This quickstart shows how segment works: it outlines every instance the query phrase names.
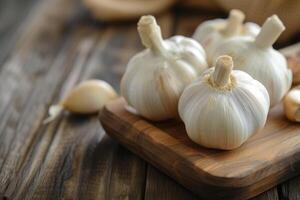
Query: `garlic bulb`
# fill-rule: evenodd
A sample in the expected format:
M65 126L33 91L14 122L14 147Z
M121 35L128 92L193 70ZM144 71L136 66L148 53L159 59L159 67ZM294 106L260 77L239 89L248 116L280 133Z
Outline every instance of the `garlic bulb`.
M180 98L178 107L180 116L185 125L188 136L194 142L206 147L227 150L237 148L242 144L253 134L262 129L266 121L269 108L269 97L266 88L259 82L243 71L236 70L232 70L233 65L232 58L228 56L220 56L217 60L215 68L212 68L203 73L199 79L187 87Z
M273 16L267 19L260 32L255 39L247 38L233 38L221 44L215 52L214 59L223 54L229 55L233 58L235 65L235 69L241 70L247 72L254 78L262 83L268 91L270 96L271 106L273 106L279 102L290 88L292 83L292 71L288 68L286 59L281 53L273 49L272 46L282 32L285 28L279 18L275 14Z
M84 114L89 114L97 112L109 101L116 98L118 96L114 89L107 83L103 81L99 80L89 80L81 83L77 86L57 105L52 105L49 109L49 117L43 123L48 123L52 121L57 117L58 117L63 110L69 111L73 113Z
M260 28L257 24L249 22L243 25L243 21L245 17L243 11L233 9L230 12L228 19L219 19L209 20L204 22L200 24L193 35L193 38L200 42L207 54L208 62L210 65L213 62L212 57L214 52L218 45L230 38L238 36L245 36L254 37L259 33Z
M299 122L300 122L300 86L293 88L285 97L283 103L284 111L287 118L292 121Z
M177 106L179 98L184 88L190 83L198 77L203 70L207 68L205 53L202 47L195 40L180 36L175 36L169 39L163 40L161 34L160 28L157 24L153 16L142 16L138 23L138 30L142 41L146 49L132 57L128 64L126 71L121 82L121 93L127 101L129 105L136 109L137 113L151 120L164 120L178 116Z

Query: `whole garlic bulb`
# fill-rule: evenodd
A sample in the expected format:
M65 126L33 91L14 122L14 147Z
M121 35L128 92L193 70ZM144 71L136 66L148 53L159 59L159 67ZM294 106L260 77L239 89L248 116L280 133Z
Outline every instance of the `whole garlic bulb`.
M253 134L262 129L266 121L269 109L269 97L266 88L259 82L243 71L236 70L232 70L233 66L232 58L228 56L222 56L217 59L215 68L212 68L203 73L200 78L185 89L179 101L179 114L185 125L188 136L194 142L206 147L227 150L237 148L242 144Z
M268 18L264 24L259 34L254 39L248 38L233 38L221 44L215 52L214 59L223 54L229 55L233 58L235 65L235 69L241 70L247 72L254 78L262 83L268 91L270 96L271 106L273 106L281 101L281 100L290 88L292 83L292 71L288 68L286 58L279 52L272 47L273 44L284 30L285 28L279 18L275 15Z
M142 16L138 23L138 30L143 44L145 45L146 49L132 57L128 64L126 71L121 81L121 93L131 107L136 109L137 113L151 120L164 120L169 118L178 117L177 107L179 98L184 88L199 76L207 67L205 52L199 43L193 40L182 36L175 36L169 39L163 40L161 34L160 28L157 24L154 16Z
M73 89L71 91L58 105L52 105L49 109L49 117L43 121L44 123L48 123L52 121L57 117L58 117L63 110L69 111L73 113L84 114L90 114L95 113L101 110L104 105L109 101L114 99L118 96L114 89L110 86L107 82L99 80L88 80L81 83Z
M287 94L284 98L283 105L284 111L287 118L292 121L299 122L300 122L300 86L297 86L287 93Z
M233 9L230 12L228 19L219 19L209 20L202 23L198 26L194 34L193 33L193 38L197 40L203 47L207 53L208 63L212 64L213 60L212 59L213 54L216 49L218 45L230 38L238 36L248 36L254 38L259 32L260 28L257 24L249 22L244 24L243 25L243 21L245 17L243 11Z

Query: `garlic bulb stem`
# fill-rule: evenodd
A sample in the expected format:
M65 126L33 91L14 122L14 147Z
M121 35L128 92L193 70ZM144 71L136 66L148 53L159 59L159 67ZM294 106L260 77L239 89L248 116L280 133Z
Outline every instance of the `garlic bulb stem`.
M163 43L163 39L162 37L161 30L154 17L150 15L146 15L148 16L142 16L139 21L138 24L138 31L142 42L144 46L150 49L155 53L159 53L163 55L167 55L167 51Z
M221 56L217 59L215 69L213 73L213 78L214 82L216 85L221 87L226 85L229 81L230 76L233 66L233 62L232 57L225 55L223 56Z
M272 46L281 34L285 29L285 27L282 22L278 17L277 15L273 15L267 19L263 25L261 30L255 39L255 45L261 48L268 48Z
M227 20L227 23L223 31L223 34L227 36L231 36L237 34L240 29L245 18L245 16L243 12L239 10L235 9L233 9L232 11L231 9L229 16Z

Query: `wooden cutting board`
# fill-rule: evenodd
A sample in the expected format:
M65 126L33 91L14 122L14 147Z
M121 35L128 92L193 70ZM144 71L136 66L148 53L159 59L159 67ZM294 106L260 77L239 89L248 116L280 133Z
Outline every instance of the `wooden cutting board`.
M123 145L171 177L184 186L205 199L244 199L251 198L285 180L300 173L300 125L295 123L289 122L283 115L282 105L279 105L271 110L269 114L267 123L264 129L252 137L238 149L230 151L213 150L201 147L194 143L187 137L183 123L179 121L171 120L160 123L148 121L127 111L125 108L126 102L121 98L108 104L103 110L100 115L101 123L108 134L117 140Z

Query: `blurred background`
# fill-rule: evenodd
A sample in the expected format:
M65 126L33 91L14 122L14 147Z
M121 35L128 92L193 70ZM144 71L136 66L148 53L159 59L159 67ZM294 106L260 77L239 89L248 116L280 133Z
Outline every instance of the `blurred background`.
M170 11L179 12L187 14L194 14L203 15L209 17L209 15L221 15L227 13L232 9L241 9L246 15L246 20L254 22L260 25L264 22L266 18L276 13L284 23L287 29L281 37L279 41L283 44L291 41L295 41L300 38L296 36L299 32L300 22L300 2L297 0L244 0L240 1L230 0L151 0L113 0L109 1L103 0L83 0L84 5L88 8L93 16L100 21L126 21L139 18L139 16L147 14L159 14Z

